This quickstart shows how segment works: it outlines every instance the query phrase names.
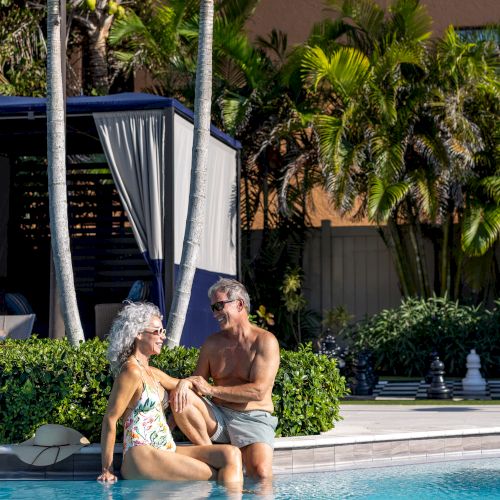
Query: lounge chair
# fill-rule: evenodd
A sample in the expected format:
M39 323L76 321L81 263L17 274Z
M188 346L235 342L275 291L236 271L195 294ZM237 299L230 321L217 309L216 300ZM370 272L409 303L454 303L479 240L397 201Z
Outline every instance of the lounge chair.
M8 338L20 340L24 340L30 337L32 332L33 327L36 316L35 314L27 314L25 315L0 315L0 338Z

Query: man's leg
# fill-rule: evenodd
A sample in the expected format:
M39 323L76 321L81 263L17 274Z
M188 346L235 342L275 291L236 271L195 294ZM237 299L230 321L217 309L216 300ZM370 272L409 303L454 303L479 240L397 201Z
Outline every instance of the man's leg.
M272 472L273 450L271 446L265 443L255 443L241 448L243 463L246 469L246 476L257 479L268 479L272 478Z
M206 405L202 399L193 392L189 391L188 400L188 404L184 409L182 413L175 412L172 407L172 414L177 425L180 429L191 442L196 445L208 445L212 444L210 438L215 433L218 424L210 408Z

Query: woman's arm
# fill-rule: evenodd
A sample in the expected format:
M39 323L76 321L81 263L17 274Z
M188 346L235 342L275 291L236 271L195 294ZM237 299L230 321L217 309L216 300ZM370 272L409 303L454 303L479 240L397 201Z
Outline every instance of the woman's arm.
M107 409L102 421L101 440L101 450L102 472L96 480L104 482L115 482L117 478L113 470L113 462L114 448L116 440L116 426L119 419L124 413L141 382L140 369L135 366L126 366L115 381L108 402Z
M178 379L168 375L155 367L155 373L164 389L170 392L170 403L172 404L174 411L181 413L187 404L187 394L190 389L192 389L193 385L188 379Z

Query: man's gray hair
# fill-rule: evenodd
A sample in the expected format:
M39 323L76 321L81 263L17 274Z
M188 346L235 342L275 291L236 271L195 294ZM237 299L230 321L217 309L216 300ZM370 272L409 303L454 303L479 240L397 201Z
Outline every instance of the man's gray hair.
M251 307L249 295L244 285L238 281L234 279L224 278L219 278L219 280L210 287L208 291L208 295L209 299L212 299L216 292L221 292L227 294L228 300L232 300L241 299L248 313Z
M107 358L110 364L112 374L116 377L119 373L123 364L133 352L135 340L138 334L145 330L149 325L152 318L157 317L162 318L159 308L154 304L146 302L127 302L123 309L119 312L112 325L108 336L109 344L107 351Z

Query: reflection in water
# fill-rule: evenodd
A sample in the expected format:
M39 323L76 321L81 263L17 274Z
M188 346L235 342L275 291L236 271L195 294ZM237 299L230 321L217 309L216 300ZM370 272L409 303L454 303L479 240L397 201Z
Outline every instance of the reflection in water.
M255 495L267 500L267 499L271 500L274 499L274 492L273 481L272 479L262 480L255 480L246 478L244 484L243 495Z
M245 479L243 490L232 495L225 487L214 482L122 481L106 485L93 481L0 481L0 499L31 500L39 498L45 500L92 500L179 499L188 500L209 499L274 500L334 500L369 498L375 500L399 499L404 500L421 498L437 500L473 500L500 499L500 458L483 458L476 460L462 460L454 462L431 463L369 469L278 475L271 481L261 482Z
M233 500L239 500L243 498L249 498L258 497L264 500L271 500L275 498L274 493L273 480L260 481L253 480L246 478L243 487L239 484L231 486L224 486L212 481L193 481L185 482L155 481L121 480L114 484L98 483L103 487L100 497L104 500L122 500L132 498L139 500L156 500L161 498L197 500L211 498L221 498Z
M159 481L153 481L126 480L110 485L103 485L106 494L102 496L107 500L121 500L127 498L133 498L139 500L157 500L161 498L197 500L220 496L214 493L214 489L222 488L220 492L224 498L223 487L212 481L191 481L187 482Z

